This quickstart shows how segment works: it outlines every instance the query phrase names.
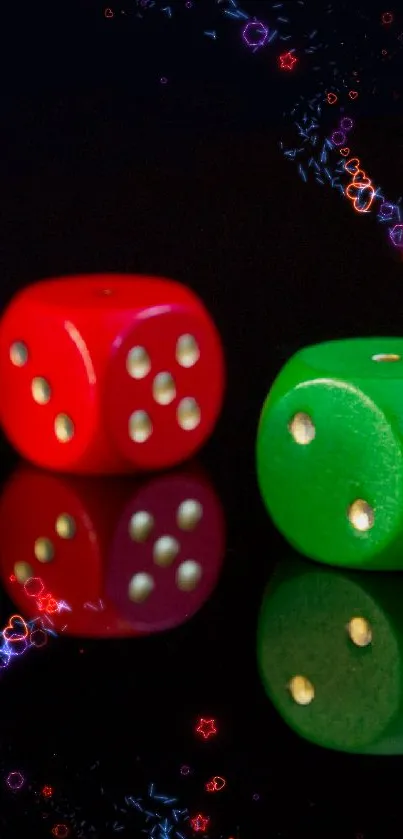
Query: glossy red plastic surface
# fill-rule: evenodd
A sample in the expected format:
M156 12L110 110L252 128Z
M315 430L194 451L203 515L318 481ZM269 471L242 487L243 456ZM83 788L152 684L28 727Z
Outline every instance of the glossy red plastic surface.
M27 459L40 467L79 474L114 474L170 467L190 457L201 447L212 431L221 409L224 389L224 362L221 344L216 328L202 303L189 289L173 281L141 276L95 275L43 281L20 292L9 305L0 324L0 380L2 395L4 429L12 444ZM127 367L128 352L139 347L146 352L150 367L140 379L132 375ZM190 335L196 343L198 354L191 364L177 362L176 349L179 338ZM130 417L147 416L149 431L146 440L129 433ZM170 380L173 393L156 398L156 385L164 375ZM189 405L196 407L196 422L178 419ZM26 356L20 364L12 363L11 355L16 346L23 347ZM58 439L55 423L68 422L68 439ZM47 385L46 398L35 401L33 387Z
M209 598L217 583L224 557L225 542L223 510L216 494L207 480L191 474L182 473L162 476L144 485L130 501L122 514L114 536L108 568L107 591L110 600L114 602L120 615L124 616L138 632L152 633L173 628L190 619ZM130 535L130 524L136 515L145 513L153 523L147 538L136 543ZM200 518L194 517L191 527L180 525L181 519L180 512L189 502L198 508ZM146 584L143 589L145 599L133 600L131 593L137 579L141 584L143 578ZM174 551L168 550L170 543ZM158 556L158 546L162 550Z
M0 573L4 587L20 613L27 619L41 618L43 624L57 633L82 637L127 637L148 634L182 624L201 608L216 584L224 557L224 518L221 504L209 482L197 467L146 480L58 476L24 465L17 469L4 488L0 501ZM180 544L180 551L171 564L160 568L153 560L152 547L160 536L172 533ZM202 514L191 531L178 528L175 515L179 505L189 498L200 501ZM134 576L146 568L153 576L155 587L148 598L139 603L130 602L130 587ZM129 533L131 518L139 511L153 513L153 528L145 542L134 542ZM178 590L178 568L187 558L197 563L196 584L189 590ZM38 540L49 540L52 550L46 557L38 549ZM60 516L69 517L70 531L60 529Z
M86 637L123 637L136 635L135 631L119 614L116 608L104 598L106 554L113 537L113 531L121 506L126 503L131 490L123 488L116 479L71 478L66 476L56 476L25 465L17 470L5 486L0 501L0 567L3 586L23 616L30 619L41 616L45 625L57 632ZM57 520L64 514L73 518L75 530L73 538L60 538L56 529ZM40 561L34 552L38 539L48 539L53 547L53 557L47 561ZM48 609L45 598L49 594L55 603ZM24 585L31 578L36 578L40 583ZM39 590L39 597L31 596ZM56 603L62 605L55 610Z

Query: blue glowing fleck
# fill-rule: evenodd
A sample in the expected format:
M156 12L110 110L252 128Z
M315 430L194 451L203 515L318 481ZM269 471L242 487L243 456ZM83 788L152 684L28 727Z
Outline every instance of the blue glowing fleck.
M128 806L131 806L137 809L142 812L143 812L143 808L140 803L141 799L134 799L131 797L125 797L125 801Z
M305 182L307 181L307 177L306 173L301 164L298 165L298 170L301 177L304 181Z
M225 9L224 13L226 16L235 19L243 19L247 20L249 19L249 15L239 10L235 12L230 11Z

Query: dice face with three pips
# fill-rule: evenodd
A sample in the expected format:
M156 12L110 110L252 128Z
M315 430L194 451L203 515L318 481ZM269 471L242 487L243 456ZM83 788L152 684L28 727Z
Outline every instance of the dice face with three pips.
M189 458L201 447L212 431L221 409L224 386L224 363L220 339L211 318L198 298L188 288L169 280L139 276L102 275L65 278L40 282L20 292L9 305L0 324L0 377L3 405L3 424L8 438L24 457L41 467L80 474L106 474L167 468Z
M278 375L265 402L260 420L257 443L258 480L263 500L275 524L292 546L311 559L330 564L360 569L387 570L403 568L403 338L359 338L330 342L302 349L289 360Z

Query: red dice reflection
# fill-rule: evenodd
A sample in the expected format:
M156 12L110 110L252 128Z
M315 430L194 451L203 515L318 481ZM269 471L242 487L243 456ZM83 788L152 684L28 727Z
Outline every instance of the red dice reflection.
M179 625L196 613L215 587L224 550L222 510L208 482L183 474L162 477L143 486L137 496L131 498L121 516L115 532L109 560L106 586L108 596L123 617L139 632L159 631Z
M42 615L46 624L56 632L83 637L120 637L157 632L175 627L188 620L198 611L214 590L223 561L225 545L223 509L214 491L202 472L194 466L184 471L151 478L143 482L129 478L106 478L98 479L57 476L23 465L14 474L5 487L0 502L0 569L5 588L23 616L29 619Z
M4 429L11 442L23 456L40 467L76 474L116 474L160 469L176 465L194 455L210 435L221 409L224 386L224 360L219 335L204 305L189 289L173 281L140 276L102 275L64 278L36 283L17 294L5 312L0 325L0 377Z

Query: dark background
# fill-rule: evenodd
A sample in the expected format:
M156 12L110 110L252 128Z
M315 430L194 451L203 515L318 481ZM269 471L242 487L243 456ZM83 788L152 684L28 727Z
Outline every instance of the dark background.
M211 837L382 836L389 822L400 819L399 787L403 765L400 758L377 760L327 753L297 739L273 710L258 679L256 664L256 622L265 584L287 549L263 511L255 482L254 445L259 412L273 378L290 355L303 345L346 336L401 334L403 262L371 215L358 216L337 191L300 181L295 165L283 158L277 144L292 129L285 113L305 87L315 93L317 78L308 70L286 76L242 48L232 29L213 43L179 16L168 24L156 11L140 20L133 13L134 4L115 4L115 19L105 21L102 3L81 3L7 9L3 35L8 44L4 69L0 169L0 213L1 303L3 308L17 289L44 277L102 271L159 274L186 283L202 297L221 331L228 363L228 392L222 419L201 457L224 504L227 523L227 559L215 594L190 623L164 635L136 641L83 642L57 638L42 652L25 656L1 677L0 775L17 768L26 774L28 786L17 798L2 785L3 836L50 835L53 806L68 818L81 807L82 836L113 836L113 803L128 794L141 797L151 780L191 811L211 814ZM403 192L403 126L398 60L378 73L379 90L361 100L353 140L374 180L393 201ZM201 744L192 732L199 715L214 715L221 731L213 743ZM202 784L211 773L227 777L227 791L207 801ZM2 440L3 481L18 461ZM38 792L46 782L55 787L54 801L44 804ZM122 836L140 836L144 826L130 821ZM375 27L371 34L373 52L380 48L381 38ZM188 779L179 773L182 763L193 768ZM12 607L4 595L3 620ZM339 12L339 27L348 19Z

